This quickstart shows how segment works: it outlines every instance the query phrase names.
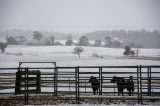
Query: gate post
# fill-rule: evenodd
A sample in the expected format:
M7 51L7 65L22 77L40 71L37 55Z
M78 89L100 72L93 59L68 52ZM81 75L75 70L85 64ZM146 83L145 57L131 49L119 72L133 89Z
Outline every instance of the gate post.
M16 96L19 92L20 94L20 84L21 80L20 82L21 78L21 74L20 73L21 69L22 68L18 67L18 71L16 73L16 80L15 85L16 83L15 88L15 94Z
M80 89L79 82L80 84L79 79L79 65L77 69L78 73L78 104L80 104L80 90L79 92Z
M147 67L147 71L148 83L148 96L151 96L151 66L149 66Z
M80 91L79 93L79 66L77 67L75 67L75 83L76 87L75 85L76 95L76 104L80 104L79 95Z
M77 105L77 68L75 66L75 90L76 96L75 101Z
M29 97L28 92L29 94L28 89L28 68L25 68L25 105L28 105L28 95Z
M142 101L142 66L140 64L140 103L143 104Z
M102 67L99 67L99 80L100 84L99 91L99 95L102 95L102 91L103 85L102 87L103 83L103 81L102 77L103 79L102 74Z
M150 97L152 92L151 88L152 86L151 85L152 81L151 83L152 78L151 73L152 75L151 65L150 68L150 81L149 79L150 83Z
M137 92L138 96L137 94L138 98L138 105L140 103L140 99L139 90L139 68L140 68L137 64Z
M57 86L58 74L58 69L59 68L55 67L54 72L54 93L57 97Z

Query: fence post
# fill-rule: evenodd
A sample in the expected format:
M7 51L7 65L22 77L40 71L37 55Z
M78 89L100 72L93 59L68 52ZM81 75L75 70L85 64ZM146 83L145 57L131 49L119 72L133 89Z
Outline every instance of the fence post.
M29 77L28 72L28 67L26 68L27 70L26 69L27 73L27 106L28 104L29 93L28 88L29 84L28 86L29 82L28 84L29 79L28 75Z
M18 71L16 72L16 76L15 89L15 94L16 96L19 92L20 94L20 89L21 77L20 71L21 71L23 70L19 67L18 66Z
M148 66L148 96L151 96L151 66Z
M36 78L37 76L36 81L36 85L37 93L40 93L41 91L41 72L40 71L38 72L37 70Z
M69 82L69 94L70 92L70 77L68 78Z
M79 79L79 65L77 69L78 73L78 104L80 104L80 90L79 92L80 89L79 82L80 84Z
M78 80L77 76L78 72L78 68L76 66L75 68L75 89L76 97L75 101L77 105L78 103L78 89L77 91L78 87Z
M25 68L25 74L24 72L25 76L25 105L28 105L28 68Z
M103 78L102 71L102 67L100 67L100 80L101 84L100 82L101 87L99 88L101 88L100 91L100 95L102 95L103 90L102 92L103 84Z
M150 65L150 97L152 93L151 87L152 88L151 84L152 82L151 83L152 77L152 70Z
M113 83L114 87L114 97L115 95L115 91L116 85L117 84Z
M140 64L140 100L141 104L143 104L142 101L142 66Z
M140 103L140 99L139 90L139 66L137 64L137 88L138 100L138 105Z
M150 74L150 67L148 65L147 70L147 75L148 83L147 81L148 87L148 96L150 96L150 82L149 84L150 80L149 78L150 78L149 72Z
M100 96L101 88L101 70L99 66L99 84L100 82L99 90L99 94Z
M57 97L57 86L58 74L58 67L55 67L54 72L54 93Z
M86 86L87 81L85 79L85 95L86 93L86 88L87 84Z

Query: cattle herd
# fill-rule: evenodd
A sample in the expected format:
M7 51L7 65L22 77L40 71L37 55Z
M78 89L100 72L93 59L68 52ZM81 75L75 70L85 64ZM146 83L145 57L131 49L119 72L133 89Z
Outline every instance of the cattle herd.
M129 76L129 79L124 79L126 78L122 77L113 76L112 80L111 78L111 83L116 83L117 84L118 94L119 96L121 94L123 97L123 93L124 89L127 89L128 93L129 96L133 96L134 87L133 76ZM100 83L98 79L96 77L92 76L91 76L89 80L89 83L91 83L92 88L94 96L96 94L98 94L98 91L100 87Z

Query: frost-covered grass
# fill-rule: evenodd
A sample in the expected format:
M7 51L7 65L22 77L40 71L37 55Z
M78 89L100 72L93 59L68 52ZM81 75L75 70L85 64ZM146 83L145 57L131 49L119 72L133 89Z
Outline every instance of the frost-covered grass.
M122 103L118 104L109 104L111 105L99 104L100 105L96 104L78 104L72 105L70 104L66 105L68 104L60 105L55 105L58 106L145 106L143 105L139 104L131 105L124 104ZM153 106L153 104L152 104L148 105L144 105L146 106ZM159 106L159 104L155 104L154 106ZM54 105L53 104L53 106L54 106Z
M80 104L76 104L76 100L74 100L75 96L67 96L61 95L55 96L52 94L39 94L37 95L33 94L35 95L30 95L28 99L28 104L31 105L43 105L60 106L141 106L137 101L136 99L132 98L126 100L127 96L126 98L120 97L118 100L118 98L114 96L114 98L107 97L98 98L100 97L93 96L89 98L81 98L79 102L80 102ZM17 95L15 96L11 96L1 97L2 100L0 105L5 106L16 105L20 106L24 104L24 96L22 95ZM160 101L157 100L153 102L153 101L148 100L144 100L143 103L143 105L149 106L156 105L154 106L159 106L160 102Z
M18 62L23 61L53 61L57 62L57 65L60 66L87 66L96 66L101 65L99 66L116 65L159 65L160 63L159 56L160 58L160 49L140 49L139 52L139 56L142 57L154 57L158 59L132 59L135 57L129 58L125 58L123 55L123 48L113 48L93 47L84 47L85 51L81 54L81 58L80 58L75 54L72 53L73 49L76 46L34 46L36 47L31 46L27 46L11 45L13 46L8 46L6 50L7 53L4 55L1 54L0 57L0 67L16 67L18 66ZM103 58L98 58L93 56L93 54L97 54L101 56L103 56Z

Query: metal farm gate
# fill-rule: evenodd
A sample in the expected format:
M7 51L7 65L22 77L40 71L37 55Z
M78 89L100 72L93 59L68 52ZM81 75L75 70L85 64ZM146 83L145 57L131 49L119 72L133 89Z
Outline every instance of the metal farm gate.
M114 99L115 97L119 99L136 99L138 103L142 103L146 100L160 100L160 66L103 66L89 66L67 67L57 67L55 62L20 62L18 68L0 68L0 104L4 101L17 99L16 100L24 101L23 104L32 104L31 100L36 100L38 99L42 101L46 99L50 101L49 102L61 100L65 100L68 103L74 103L79 104L82 100L91 99L95 99L99 100L99 103L103 103L103 99ZM128 92L125 88L124 92L124 96L118 96L117 85L114 83L110 83L113 76L123 77L125 80L129 79L129 76L133 76L134 88L135 88L134 92L134 96L128 96ZM96 77L100 83L100 87L97 96L93 96L92 88L89 80L91 76ZM55 65L52 67L21 67L22 63L50 63ZM20 72L17 75L16 72ZM38 92L32 92L36 90ZM11 98L7 97L11 95ZM35 75L31 75L31 73L34 74ZM24 92L19 92L22 90Z

